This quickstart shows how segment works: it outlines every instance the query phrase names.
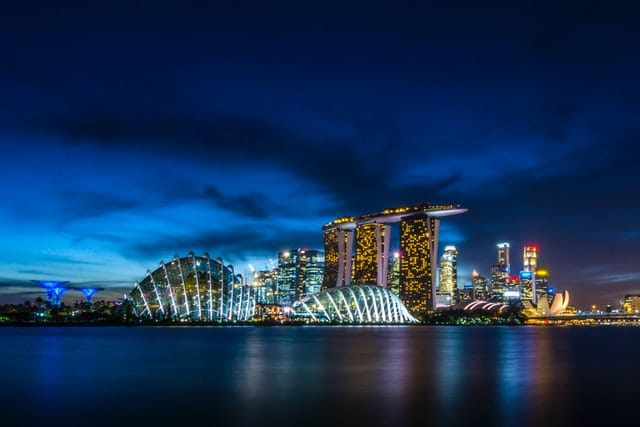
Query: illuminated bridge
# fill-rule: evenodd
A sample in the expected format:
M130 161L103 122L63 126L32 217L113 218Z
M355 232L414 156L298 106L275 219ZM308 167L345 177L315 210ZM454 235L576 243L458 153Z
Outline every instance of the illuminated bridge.
M198 321L221 322L248 321L252 319L255 308L255 302L250 286L243 284L242 275L235 275L233 265L225 266L221 258L211 259L206 253L201 256L195 256L191 251L187 257L180 258L176 256L168 263L160 261L160 267L152 272L148 270L145 278L131 291L130 296L134 306L134 312L139 318L148 319L182 321Z
M392 224L399 223L400 243L400 299L413 314L419 314L435 308L435 277L438 248L439 226L440 217L462 214L468 210L457 205L439 205L423 204L415 206L386 209L379 213L369 214L356 217L341 217L323 226L325 257L325 269L323 281L323 289L327 289L355 284L362 285L374 283L386 288L388 283L389 271L389 249L391 238Z
M354 323L367 324L388 323L393 324L414 323L418 321L408 311L397 296L388 289L373 285L349 285L326 290L319 293L310 295L294 303L292 307L294 318L317 323Z

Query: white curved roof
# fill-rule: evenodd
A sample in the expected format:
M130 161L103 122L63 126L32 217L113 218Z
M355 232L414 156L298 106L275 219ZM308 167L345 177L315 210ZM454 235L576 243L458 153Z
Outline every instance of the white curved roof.
M351 285L332 288L316 294L310 295L301 300L295 302L292 306L294 317L307 319L313 322L332 322L366 324L371 323L375 324L382 323L396 324L401 323L414 323L418 321L409 312L396 295L386 288L375 285Z

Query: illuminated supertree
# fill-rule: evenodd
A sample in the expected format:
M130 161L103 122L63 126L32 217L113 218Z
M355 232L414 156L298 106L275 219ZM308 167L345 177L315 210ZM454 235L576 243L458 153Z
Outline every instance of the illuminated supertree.
M69 281L49 281L33 280L33 282L46 289L47 293L47 301L51 303L53 306L60 307L60 297L65 291L69 289L68 285Z
M98 292L104 290L104 288L77 288L85 295L86 301L87 303L91 304L92 297Z

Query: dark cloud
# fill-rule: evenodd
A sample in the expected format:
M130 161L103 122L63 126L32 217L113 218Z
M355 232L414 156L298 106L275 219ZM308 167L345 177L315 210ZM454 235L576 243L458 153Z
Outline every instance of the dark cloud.
M276 257L279 250L301 247L321 247L321 235L319 228L299 231L272 227L235 227L227 230L206 232L187 236L159 236L140 242L134 242L125 250L136 257L167 259L175 255L184 256L190 251L198 254L206 252L215 257L232 258L238 260L246 260L249 256L262 257Z
M264 195L256 193L237 196L224 196L217 188L210 186L206 186L204 190L204 194L208 199L212 200L215 204L224 209L249 218L262 219L269 217L270 213L269 205Z
M4 9L0 21L5 66L0 69L0 136L13 147L42 152L38 165L30 155L4 168L6 181L17 184L6 189L8 241L34 246L38 265L17 267L21 274L55 273L55 266L87 262L76 257L42 256L43 248L68 240L74 249L111 248L124 257L138 261L197 251L241 260L256 256L275 256L276 250L298 246L321 247L320 221L343 215L356 215L402 204L453 202L471 208L466 215L445 219L460 241L460 260L488 273L497 241L512 241L515 269L519 268L519 244L534 240L541 245L541 260L551 265L556 283L589 298L633 288L637 238L639 138L637 16L629 7L590 3L494 5L371 4L364 10L352 4L309 10L302 6L257 5L253 8L216 4L184 5L178 10L160 1L151 17L145 4L97 7L86 3L73 8L45 5L32 9L15 2ZM35 225L44 237L35 244L23 236ZM15 178L21 163L33 168L33 177ZM601 265L604 271L590 274L584 266ZM285 177L274 183L264 177L278 172ZM11 255L14 244L1 250Z
M138 207L141 202L135 200L130 197L124 197L115 193L100 192L63 191L59 193L61 199L58 204L64 211L63 218L67 221L71 221L82 218L96 217L114 212L132 209Z

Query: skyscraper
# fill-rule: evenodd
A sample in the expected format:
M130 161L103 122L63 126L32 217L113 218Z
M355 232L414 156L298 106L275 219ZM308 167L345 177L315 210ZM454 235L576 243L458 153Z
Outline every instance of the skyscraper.
M521 281L521 293L522 291L521 299L533 301L535 303L537 302L536 285L537 254L538 249L537 245L525 245L523 251L523 271L520 275Z
M415 315L421 316L434 309L435 276L436 272L439 218L463 213L468 210L457 205L443 205L421 204L414 206L406 206L385 209L381 212L352 217L341 217L323 226L325 253L325 273L323 283L324 289L350 284L353 270L353 280L360 283L374 283L385 286L389 277L389 258L388 253L392 224L400 223L400 265L399 296L407 308ZM354 258L353 253L354 235L358 246Z
M358 225L356 229L356 250L354 276L354 284L377 284L381 286L387 286L388 261L390 232L390 227L388 224L376 223L369 223Z
M295 301L302 298L309 293L317 293L320 289L322 278L322 273L324 269L324 255L320 252L316 250L308 250L304 248L300 248L280 252L278 259L277 294L276 304L285 305L290 304Z
M278 258L277 294L276 300L276 304L283 305L287 305L296 300L296 294L298 278L298 270L299 258L298 249L286 251L280 251Z
M479 274L476 270L473 270L472 275L473 295L474 299L479 300L487 300L489 296L488 283L487 279Z
M276 304L277 288L277 277L278 271L277 270L267 270L255 271L253 274L252 286L254 290L255 299L257 304Z
M389 260L388 287L394 294L399 295L400 291L400 261L401 255L399 251L395 251Z
M354 230L347 230L339 228L333 228L324 232L325 264L324 274L322 288L326 289L338 286L347 285L351 283L353 240ZM342 219L339 219L335 221L339 224Z
M550 305L554 296L549 292L553 290L549 288L548 282L548 278L549 274L548 269L539 267L536 269L535 278L536 301L540 301L543 297L547 299Z
M324 260L324 254L322 251L314 250L304 250L300 258L303 270L302 275L302 287L300 288L302 292L298 298L301 298L307 295L311 295L320 292L323 280Z
M501 243L497 244L498 255L497 260L497 265L502 266L506 272L510 272L510 247L509 243Z
M431 218L426 215L420 214L404 218L400 221L400 251L402 255L400 265L400 298L408 309L413 313L418 315L423 314L434 308L434 284L432 266L432 257L437 255L437 241L439 222L438 218Z
M523 253L523 271L530 271L534 273L536 272L537 264L537 257L538 245L525 245Z
M440 294L447 293L453 298L458 285L457 284L457 258L458 252L455 246L446 246L440 261L439 276L439 290Z
M497 244L497 261L493 266L491 272L491 281L490 298L502 301L504 297L504 292L508 290L510 267L510 247L509 243L504 242Z

